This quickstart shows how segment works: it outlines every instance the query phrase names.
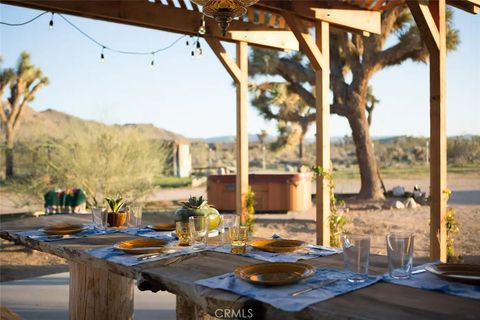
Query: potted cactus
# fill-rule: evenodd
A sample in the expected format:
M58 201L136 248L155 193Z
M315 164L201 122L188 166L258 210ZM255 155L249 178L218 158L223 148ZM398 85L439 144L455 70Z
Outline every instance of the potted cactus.
M126 221L127 217L127 213L125 210L125 202L122 197L105 197L105 201L107 204L107 222L109 227L119 227L124 225Z
M175 213L175 221L188 221L189 217L194 216L208 216L208 229L211 230L217 228L220 222L220 215L217 209L215 209L212 205L208 204L208 201L201 196L199 197L191 196L186 202L182 202L182 208L178 209Z

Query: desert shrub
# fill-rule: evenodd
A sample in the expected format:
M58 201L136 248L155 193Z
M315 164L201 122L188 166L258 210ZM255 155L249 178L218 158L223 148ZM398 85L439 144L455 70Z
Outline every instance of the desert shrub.
M254 226L255 202L256 204L255 194L252 190L250 186L249 185L246 197L247 216L246 225L251 233L252 231L253 233Z
M460 164L480 162L480 137L476 137L464 138L452 138L448 139L447 148L448 161L451 163Z
M36 152L36 161L32 163L29 174L15 181L9 188L25 193L40 196L47 190L57 188L68 189L74 187L82 188L86 193L88 203L95 203L106 195L111 194L120 194L130 199L137 199L150 192L155 188L155 178L163 173L167 156L167 146L162 142L141 139L135 134L116 134L104 133L87 141L64 141L53 143L47 152Z
M344 205L343 200L339 202L336 198L334 193L335 189L335 186L332 173L328 170L326 170L323 168L318 166L316 167L312 167L312 171L313 171L316 177L322 176L327 180L329 189L330 203L329 227L330 231L330 245L334 247L340 247L340 236L343 231L347 221L345 216L338 212L338 206Z

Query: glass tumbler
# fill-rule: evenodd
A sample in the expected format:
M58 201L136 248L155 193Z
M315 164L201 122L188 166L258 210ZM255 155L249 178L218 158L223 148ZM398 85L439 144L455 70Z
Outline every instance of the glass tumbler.
M231 243L230 232L231 229L235 227L239 227L240 225L240 216L236 214L223 214L222 225L223 230L222 231L222 243L224 244Z
M189 224L191 240L194 249L203 249L207 247L208 233L208 216L190 216L189 219Z
M191 237L190 232L190 228L189 221L177 221L176 224L176 233L178 240L178 245L181 246L189 246L190 244Z
M343 250L344 264L344 268L348 281L353 282L364 282L368 277L369 258L370 248L370 236L366 235L349 235L343 234L341 238Z
M386 235L386 239L388 260L389 273L392 278L399 279L407 279L411 277L413 262L414 234L410 232L403 232L401 233L391 233Z
M103 208L98 207L94 207L93 209L92 207L92 221L94 229L101 230L105 230L107 226L107 213L105 209Z
M140 206L132 206L128 208L128 219L127 224L129 228L138 228L141 226L142 220L142 207Z
M229 231L229 235L231 242L231 253L236 254L245 254L246 252L246 248L248 240L248 227L244 226L235 226L237 227L230 228Z

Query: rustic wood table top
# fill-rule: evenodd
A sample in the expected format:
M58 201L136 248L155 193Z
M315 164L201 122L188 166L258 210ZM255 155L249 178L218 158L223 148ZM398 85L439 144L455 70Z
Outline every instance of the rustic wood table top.
M119 275L140 280L136 283L141 290L165 290L187 299L213 315L217 309L252 310L255 319L412 319L480 319L480 304L477 300L403 286L380 282L365 288L312 305L301 311L293 313L280 310L259 301L221 290L202 287L194 284L196 280L217 276L229 272L240 266L261 262L250 258L214 252L201 252L189 255L144 263L133 267L128 267L96 258L83 251L87 249L104 246L110 246L119 241L137 237L120 233L48 242L39 241L16 235L16 232L44 227L49 224L60 222L79 223L88 223L92 218L88 215L58 215L38 218L30 218L1 224L0 237L39 251L53 254L75 263L82 263L97 268L104 269ZM343 259L341 254L313 259L306 262L315 266L342 270L343 266ZM370 255L370 274L381 274L387 271L387 257L378 255ZM466 262L480 264L480 257L466 257ZM415 259L416 264L423 263L427 259Z

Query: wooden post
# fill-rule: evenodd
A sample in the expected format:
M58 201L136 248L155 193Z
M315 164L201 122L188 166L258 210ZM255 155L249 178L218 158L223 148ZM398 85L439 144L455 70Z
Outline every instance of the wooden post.
M241 219L242 223L246 222L247 215L246 198L248 187L248 143L247 120L247 108L248 86L248 44L245 42L237 42L236 47L236 54L237 64L240 70L240 80L237 84L237 95L236 118L236 133L237 137L236 146L236 165L237 169L236 188L236 209L237 213L241 214Z
M69 308L69 320L83 319L128 320L133 318L133 279L127 278L102 269L91 267L81 263L76 263L70 262Z
M322 21L316 21L316 43L322 54L324 62L321 69L316 70L316 83L315 87L316 101L316 165L330 171L330 138L329 127L330 115L329 92L330 81L329 58L329 23ZM317 244L330 245L329 217L330 213L330 192L328 180L322 176L317 178L316 185L316 200Z
M446 110L446 9L445 0L431 1L429 7L438 30L439 40L439 46L430 51L430 182L431 196L430 219L430 257L432 261L439 260L446 261L447 257L446 246L447 248L446 235L446 208L447 204L445 191L447 188L447 165Z
M446 5L445 0L429 1L411 1L407 2L430 54L430 194L431 198L430 211L430 257L432 261L440 260L445 262L447 258L446 225L446 217L447 197L445 193L447 186L447 173L446 103Z
M211 37L205 37L205 39L222 64L235 82L237 87L236 92L237 97L236 110L236 166L237 170L236 181L236 212L241 215L241 220L243 224L246 222L247 215L246 200L246 196L248 189L248 143L247 120L248 75L248 43L241 41L236 43L236 62L230 58L219 40Z
M328 97L329 93L330 62L329 59L329 23L324 21L317 20L315 23L315 31L316 37L314 41L311 37L308 30L299 18L285 11L283 15L290 28L298 40L303 52L306 54L315 70L316 82L315 88L316 104L316 125L317 129L316 138L316 165L321 167L326 170L330 170L330 139L329 130L330 106ZM316 182L317 189L316 194L316 226L317 244L330 245L330 231L329 226L330 204L330 192L327 179L322 176L318 176Z

